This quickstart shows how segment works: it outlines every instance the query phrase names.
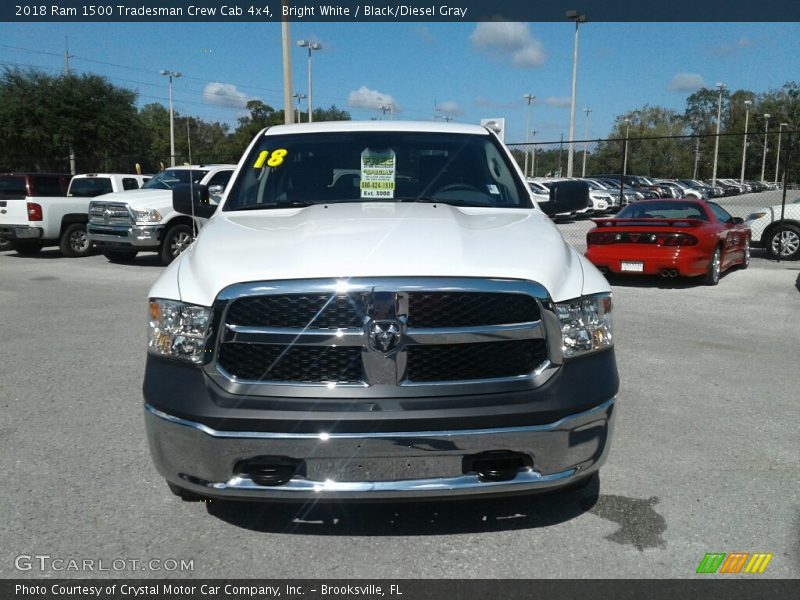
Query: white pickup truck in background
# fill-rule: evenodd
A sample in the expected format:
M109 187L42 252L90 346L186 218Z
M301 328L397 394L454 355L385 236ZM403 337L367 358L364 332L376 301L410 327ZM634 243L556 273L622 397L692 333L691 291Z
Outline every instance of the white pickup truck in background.
M27 196L5 200L5 205L0 213L0 237L7 239L14 250L21 255L35 255L44 247L57 245L66 257L78 257L88 255L93 247L86 234L89 204L93 198L105 194L139 189L150 177L134 174L119 174L93 173L76 175L71 179L66 196Z
M195 230L205 224L206 219L181 215L172 209L172 189L178 184L201 184L207 186L212 203L217 204L237 165L224 164L220 165L192 165L171 167L153 177L138 192L108 195L91 203L89 210L88 237L111 262L127 262L133 260L140 251L159 252L162 264L167 265L194 241Z

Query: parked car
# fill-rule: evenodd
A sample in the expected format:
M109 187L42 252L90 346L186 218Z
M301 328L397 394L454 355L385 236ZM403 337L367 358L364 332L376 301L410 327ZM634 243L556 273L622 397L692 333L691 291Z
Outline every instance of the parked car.
M595 219L596 227L587 234L587 258L602 270L615 273L654 275L659 274L663 277L704 276L706 285L716 285L722 272L737 264L746 269L750 260L750 229L741 218L732 216L716 203L681 199L673 200L663 199L637 202L623 209L614 219Z
M706 199L708 196L707 192L702 191L684 184L681 180L670 180L658 179L657 182L666 185L675 190L674 198L686 198L691 197L699 199Z
M71 175L54 173L11 172L0 174L0 228L11 224L17 217L17 213L25 214L27 207L21 208L26 198L31 197L62 196L66 194ZM10 233L4 235L0 231L0 251L10 250L12 246L10 239Z
M176 212L210 219L196 240L156 282L149 293L149 341L143 388L146 429L154 462L174 493L187 500L205 497L302 501L475 496L554 489L590 483L608 453L618 380L610 327L612 304L609 285L596 268L566 243L546 213L568 212L588 203L588 187L581 181L552 182L548 201L537 207L515 158L492 130L480 126L437 122L341 122L273 126L260 132L250 145L218 207L208 203L208 186L177 186L172 193ZM358 185L332 186L334 172L359 171Z
M770 257L776 259L795 260L800 259L800 197L793 202L786 204L784 209L781 205L761 208L749 215L746 220L747 225L751 228L753 245L765 248Z
M659 194L650 187L641 187L627 183L624 183L624 190L631 190L639 196L639 199L649 199L660 198ZM621 186L619 178L614 178L606 176L594 176L593 179L595 179L606 185L612 186L615 190L619 190Z
M598 178L615 180L619 182L621 178L625 185L634 187L640 189L646 189L652 191L656 197L671 197L671 193L667 187L658 184L647 177L634 175L605 174L594 176Z
M156 175L137 191L106 195L89 204L88 238L97 245L106 258L113 262L127 262L133 260L140 251L158 252L163 265L167 265L192 243L196 230L205 224L205 219L182 215L172 209L171 189L182 182L208 186L211 202L218 202L233 172L235 165L196 165L172 167Z
M29 255L36 254L44 247L57 245L65 257L80 257L88 255L93 250L86 231L90 201L95 197L114 192L137 189L148 179L145 175L129 174L90 173L73 176L65 196L44 196L27 198L24 207L21 200L6 215L0 216L0 233L9 239L13 248L20 254Z

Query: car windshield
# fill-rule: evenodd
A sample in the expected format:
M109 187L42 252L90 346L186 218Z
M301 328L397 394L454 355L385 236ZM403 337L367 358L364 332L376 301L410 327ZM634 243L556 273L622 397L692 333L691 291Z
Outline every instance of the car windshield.
M113 192L111 179L106 177L88 177L86 178L74 178L70 185L68 195L76 197L95 197L104 194Z
M641 219L650 218L673 219L686 219L690 218L695 219L708 220L705 212L699 204L695 202L681 202L677 201L665 202L656 202L639 202L629 205L621 210L616 216L616 218L626 218Z
M484 207L532 208L529 192L515 175L504 151L494 137L487 135L440 132L386 131L356 131L262 136L245 161L242 173L234 183L223 209L229 211L278 208L347 202L434 202L459 206Z
M209 170L195 169L167 169L153 177L143 185L141 189L173 189L176 185L181 184L193 183L198 184L205 176Z

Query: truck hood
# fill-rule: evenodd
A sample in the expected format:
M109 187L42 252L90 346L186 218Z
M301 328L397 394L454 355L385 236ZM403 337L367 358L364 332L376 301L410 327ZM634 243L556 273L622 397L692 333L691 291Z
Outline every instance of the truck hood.
M171 190L152 189L138 189L106 194L97 197L92 200L94 202L104 202L125 203L140 210L147 208L160 208L166 205L171 206L172 202L172 194Z
M582 293L584 261L564 240L554 225L543 213L532 209L458 208L441 204L407 203L348 203L251 212L219 212L201 231L196 242L167 270L151 292L151 296L173 297L176 269L180 297L183 301L210 306L222 288L239 282L292 279L402 276L414 277L434 276L510 278L536 281L545 286L554 301L579 297Z

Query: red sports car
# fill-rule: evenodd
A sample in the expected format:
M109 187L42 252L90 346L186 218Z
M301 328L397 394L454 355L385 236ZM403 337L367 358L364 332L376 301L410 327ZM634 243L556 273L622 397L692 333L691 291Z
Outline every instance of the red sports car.
M716 203L684 198L639 201L628 205L613 218L593 219L597 226L587 234L587 258L604 272L653 275L660 274L665 277L690 276L705 276L705 284L716 285L722 272L737 264L746 269L750 260L750 230L739 217L734 217Z

